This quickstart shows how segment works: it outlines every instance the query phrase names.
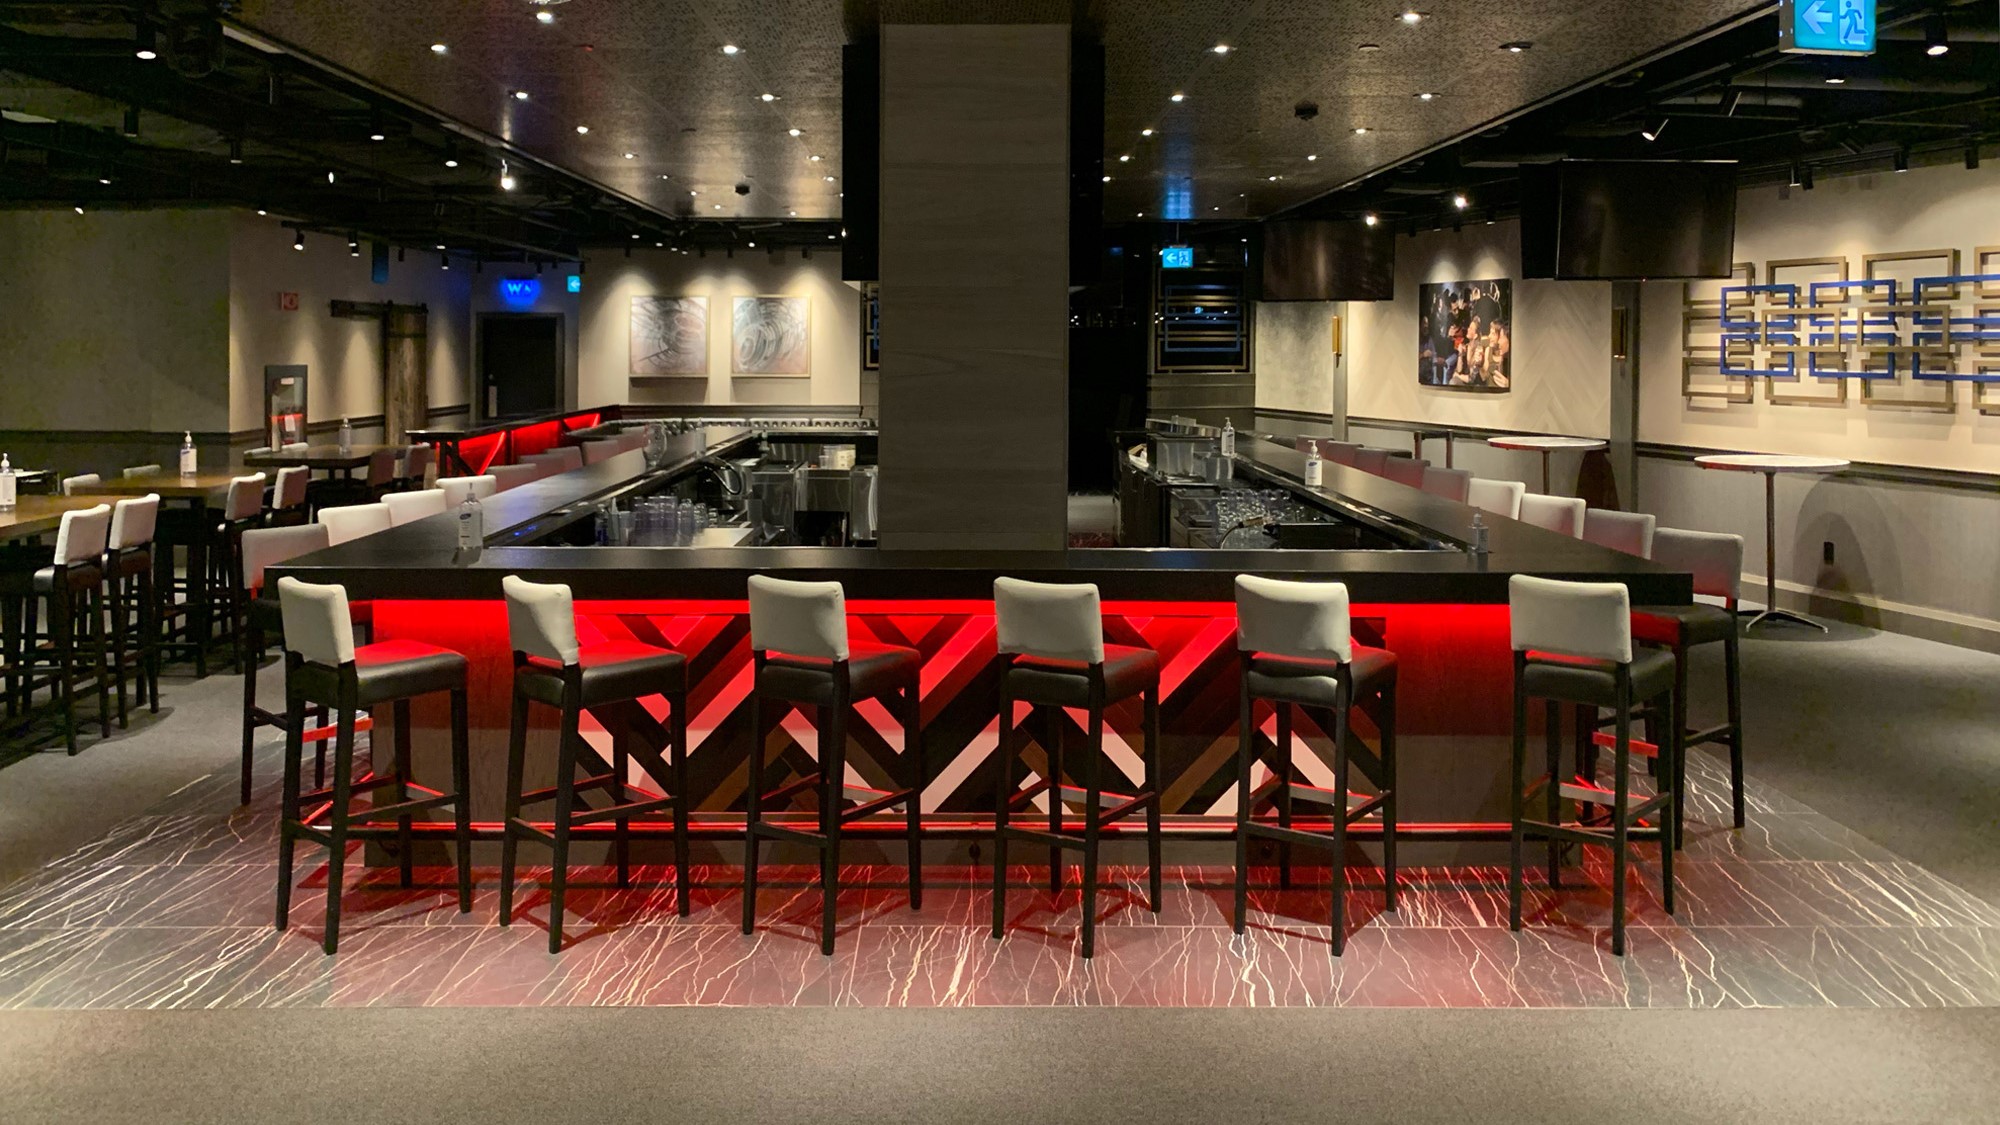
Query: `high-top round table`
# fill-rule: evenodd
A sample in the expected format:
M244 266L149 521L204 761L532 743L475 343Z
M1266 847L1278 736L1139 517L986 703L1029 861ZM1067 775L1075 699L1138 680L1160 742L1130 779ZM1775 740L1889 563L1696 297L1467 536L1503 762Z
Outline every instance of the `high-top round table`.
M1763 473L1765 478L1766 572L1766 609L1753 617L1745 626L1746 630L1766 620L1791 621L1825 631L1826 627L1803 616L1778 609L1776 603L1774 498L1776 475L1780 473L1832 473L1847 468L1851 461L1839 458L1775 454L1720 454L1699 456L1694 460L1704 469Z
M1488 438L1488 445L1497 448L1541 453L1543 477L1542 492L1546 494L1550 489L1550 454L1558 450L1570 450L1584 452L1606 448L1608 443L1604 440L1556 436L1519 435Z

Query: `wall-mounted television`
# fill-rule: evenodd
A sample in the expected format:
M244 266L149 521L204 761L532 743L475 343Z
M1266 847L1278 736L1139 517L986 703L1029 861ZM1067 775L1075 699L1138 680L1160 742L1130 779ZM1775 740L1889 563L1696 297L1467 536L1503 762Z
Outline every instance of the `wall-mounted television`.
M1521 248L1523 277L1574 280L1717 278L1731 276L1736 197L1734 162L1624 161L1565 161L1521 169Z
M1393 234L1384 227L1371 227L1360 221L1279 220L1262 224L1262 301L1392 300L1394 295L1395 247Z

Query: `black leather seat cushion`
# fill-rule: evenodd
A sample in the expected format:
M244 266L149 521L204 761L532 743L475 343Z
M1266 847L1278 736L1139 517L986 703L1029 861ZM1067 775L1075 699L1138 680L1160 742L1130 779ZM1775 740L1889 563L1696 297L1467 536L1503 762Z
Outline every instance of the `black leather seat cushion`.
M1524 672L1524 681L1528 696L1605 707L1617 706L1615 665L1607 661L1585 660L1530 652L1530 660ZM1671 651L1654 648L1636 649L1631 667L1632 688L1631 703L1645 703L1671 689L1674 681L1674 660Z
M918 650L900 646L851 642L848 665L850 702L887 694L920 682L922 659ZM824 706L833 704L834 682L832 661L772 654L767 661L756 687L760 694L790 702Z
M657 694L678 698L684 695L687 686L686 657L679 652L632 641L612 641L582 646L578 661L581 674L581 701L584 706L626 701ZM517 683L530 699L556 706L562 705L562 667L550 661L532 658L516 672Z
M1735 616L1723 607L1697 603L1685 606L1637 607L1632 612L1632 630L1635 639L1650 643L1672 645L1678 639L1685 645L1694 645L1724 640L1735 633L1737 626Z
M454 651L412 640L393 640L362 646L355 653L358 702L363 705L461 688L467 685L468 662L464 656Z
M103 582L103 572L101 566L94 563L72 564L62 570L62 583L70 592L77 593L89 590ZM33 591L42 594L53 592L58 584L58 567L48 566L36 570L33 575Z
M1337 675L1340 664L1336 661L1267 656L1254 654L1246 673L1246 681L1252 697L1334 709L1347 701L1341 700ZM1397 668L1396 656L1387 650L1355 645L1350 669L1356 697L1367 696L1395 681Z
M1089 665L1079 662L1037 659L1023 656L1017 658L1006 674L1006 685L1014 700L1040 705L1084 707L1089 705ZM1159 656L1153 649L1106 644L1104 665L1104 702L1109 703L1128 698L1158 684L1160 671Z

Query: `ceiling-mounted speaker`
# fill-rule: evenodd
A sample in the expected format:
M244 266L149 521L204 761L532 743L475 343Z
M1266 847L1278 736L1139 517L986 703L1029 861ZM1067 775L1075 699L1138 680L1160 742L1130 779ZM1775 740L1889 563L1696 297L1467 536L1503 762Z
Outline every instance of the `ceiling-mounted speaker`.
M841 277L848 281L879 281L881 116L879 39L870 39L843 46L842 161L845 179L840 211L847 235L842 246Z

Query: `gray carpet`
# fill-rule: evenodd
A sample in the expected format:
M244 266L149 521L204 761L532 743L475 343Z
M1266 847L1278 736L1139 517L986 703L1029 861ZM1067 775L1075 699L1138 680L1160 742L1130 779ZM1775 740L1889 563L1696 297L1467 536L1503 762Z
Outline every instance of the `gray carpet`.
M1807 1122L1962 1122L1989 1119L2000 1084L2000 1011L1501 1012L1032 1010L920 1011L791 1011L771 1009L405 1010L0 1014L0 1086L11 1123L309 1122L616 1122L644 1120L854 1122L1332 1122Z

